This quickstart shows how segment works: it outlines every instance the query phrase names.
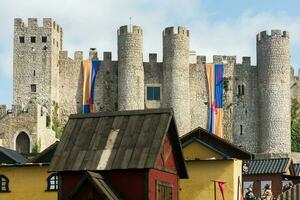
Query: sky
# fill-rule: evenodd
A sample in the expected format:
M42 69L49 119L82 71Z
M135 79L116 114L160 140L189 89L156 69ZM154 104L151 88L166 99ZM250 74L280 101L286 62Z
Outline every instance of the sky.
M64 30L64 50L69 50L69 57L73 57L74 50L83 50L86 58L90 47L96 47L101 60L103 51L112 51L113 59L117 59L117 28L123 25L131 23L142 27L144 31L144 60L148 61L148 53L158 53L158 60L161 61L162 55L162 32L165 27L174 26L186 26L190 31L190 50L196 51L197 55L206 55L208 62L212 61L212 55L237 55L237 61L241 62L241 56L251 56L252 63L256 65L256 34L261 31L275 29L287 30L290 34L291 46L291 63L297 70L300 66L300 59L298 55L300 51L300 14L298 10L300 6L300 0L181 0L63 0L0 0L0 104L11 105L13 92L13 28L14 18L22 18L26 22L28 17L38 18L41 25L43 18L53 18Z

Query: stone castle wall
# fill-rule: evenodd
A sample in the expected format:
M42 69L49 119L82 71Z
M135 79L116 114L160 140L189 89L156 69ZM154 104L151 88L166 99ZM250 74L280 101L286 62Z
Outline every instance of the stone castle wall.
M163 32L163 62L158 62L156 54L149 54L149 62L143 62L143 30L137 26L122 26L118 31L118 60L114 61L110 52L104 52L99 71L96 78L95 93L95 105L97 111L109 111L139 109L148 109L164 107L173 107L178 128L181 135L199 126L207 129L208 119L208 89L206 71L206 56L197 56L196 63L189 63L189 47L190 33L188 29L179 26L176 30L172 27L166 28ZM289 87L292 87L291 95L294 97L300 94L300 84L298 76L294 77L290 74L289 46L288 35L285 31L282 36L279 31L273 31L271 37L263 33L259 34L257 46L258 67L252 65L249 57L244 57L242 64L236 64L236 56L213 56L213 63L224 63L224 69L223 128L224 138L252 152L288 152L290 148L289 133L290 129L289 124ZM38 27L36 19L29 19L28 26L20 19L15 19L14 60L14 102L17 106L33 101L48 108L48 115L52 116L52 102L58 102L60 120L64 126L70 114L81 112L82 98L82 67L83 53L79 51L75 52L74 58L69 58L67 51L63 51L63 30L51 19L45 18L42 27ZM147 87L160 87L160 100L147 100ZM32 129L28 132L47 132L46 126L36 121L28 125ZM2 106L0 110L0 123L8 127L15 126L7 122L6 108ZM89 59L97 59L97 52L91 48ZM30 84L36 84L37 92L30 92ZM40 136L45 144L49 141L46 134ZM30 43L30 36L36 36L36 43ZM19 36L25 36L25 43L20 44ZM16 125L27 126L21 122L13 121ZM41 38L47 35L47 42L41 42ZM288 75L293 77L290 83ZM4 129L12 134L11 130ZM6 138L8 142L12 139ZM274 145L279 146L273 149Z
M257 91L257 67L251 65L250 57L243 57L243 61L242 64L237 64L235 70L234 79L235 81L233 93L233 108L232 112L233 116L233 141L238 144L243 148L251 152L256 152L258 148L257 140L259 139L258 134L258 128Z

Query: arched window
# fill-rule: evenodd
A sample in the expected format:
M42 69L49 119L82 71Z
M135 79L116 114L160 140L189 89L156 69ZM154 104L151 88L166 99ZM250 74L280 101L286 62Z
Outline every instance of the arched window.
M18 153L25 154L29 154L30 152L30 140L28 136L25 132L22 132L17 136L16 141L16 150Z
M9 192L9 180L6 176L2 175L0 175L0 179L1 183L0 192Z
M47 179L47 191L57 191L58 189L58 175L56 174L51 174Z

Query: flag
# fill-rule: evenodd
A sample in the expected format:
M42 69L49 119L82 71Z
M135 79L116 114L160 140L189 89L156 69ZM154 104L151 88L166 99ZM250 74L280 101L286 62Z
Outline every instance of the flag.
M208 81L209 97L209 122L208 131L217 135L222 138L223 134L222 128L223 120L223 84L224 76L223 78L224 70L223 64L207 64L206 67L207 77Z
M83 76L84 74L83 81L83 104L82 109L83 113L95 112L94 101L94 91L96 76L98 71L99 71L101 63L101 61L97 60L86 60L84 61L83 62Z
M224 192L225 190L225 182L218 182L219 187L222 197L223 200L225 200Z

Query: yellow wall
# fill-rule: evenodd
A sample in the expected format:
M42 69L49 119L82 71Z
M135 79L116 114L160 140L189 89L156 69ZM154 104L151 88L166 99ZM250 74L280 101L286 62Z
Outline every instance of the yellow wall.
M225 187L225 199L233 199L233 200L237 199L238 181L238 177L242 175L241 170L242 160L228 159L230 160L203 160L187 161L186 163L189 175L189 179L181 179L180 182L181 191L180 192L180 199L185 200L185 199L192 200L214 200L214 183L210 180L224 181L226 182ZM192 143L183 149L184 156L190 159L195 158L203 158L199 156L204 154L203 148L196 147L198 146L203 146L198 143ZM217 200L221 200L222 199L220 191L217 184L216 187Z
M185 159L188 160L198 158L205 159L214 158L218 159L222 159L222 156L219 154L198 143L199 142L192 142L183 148L183 151Z
M0 199L15 200L52 200L57 199L57 192L44 192L47 188L47 178L50 174L47 171L49 166L32 166L10 167L5 167L1 166L0 169L0 175L5 175L9 180L9 190L12 192L4 193L0 193Z

